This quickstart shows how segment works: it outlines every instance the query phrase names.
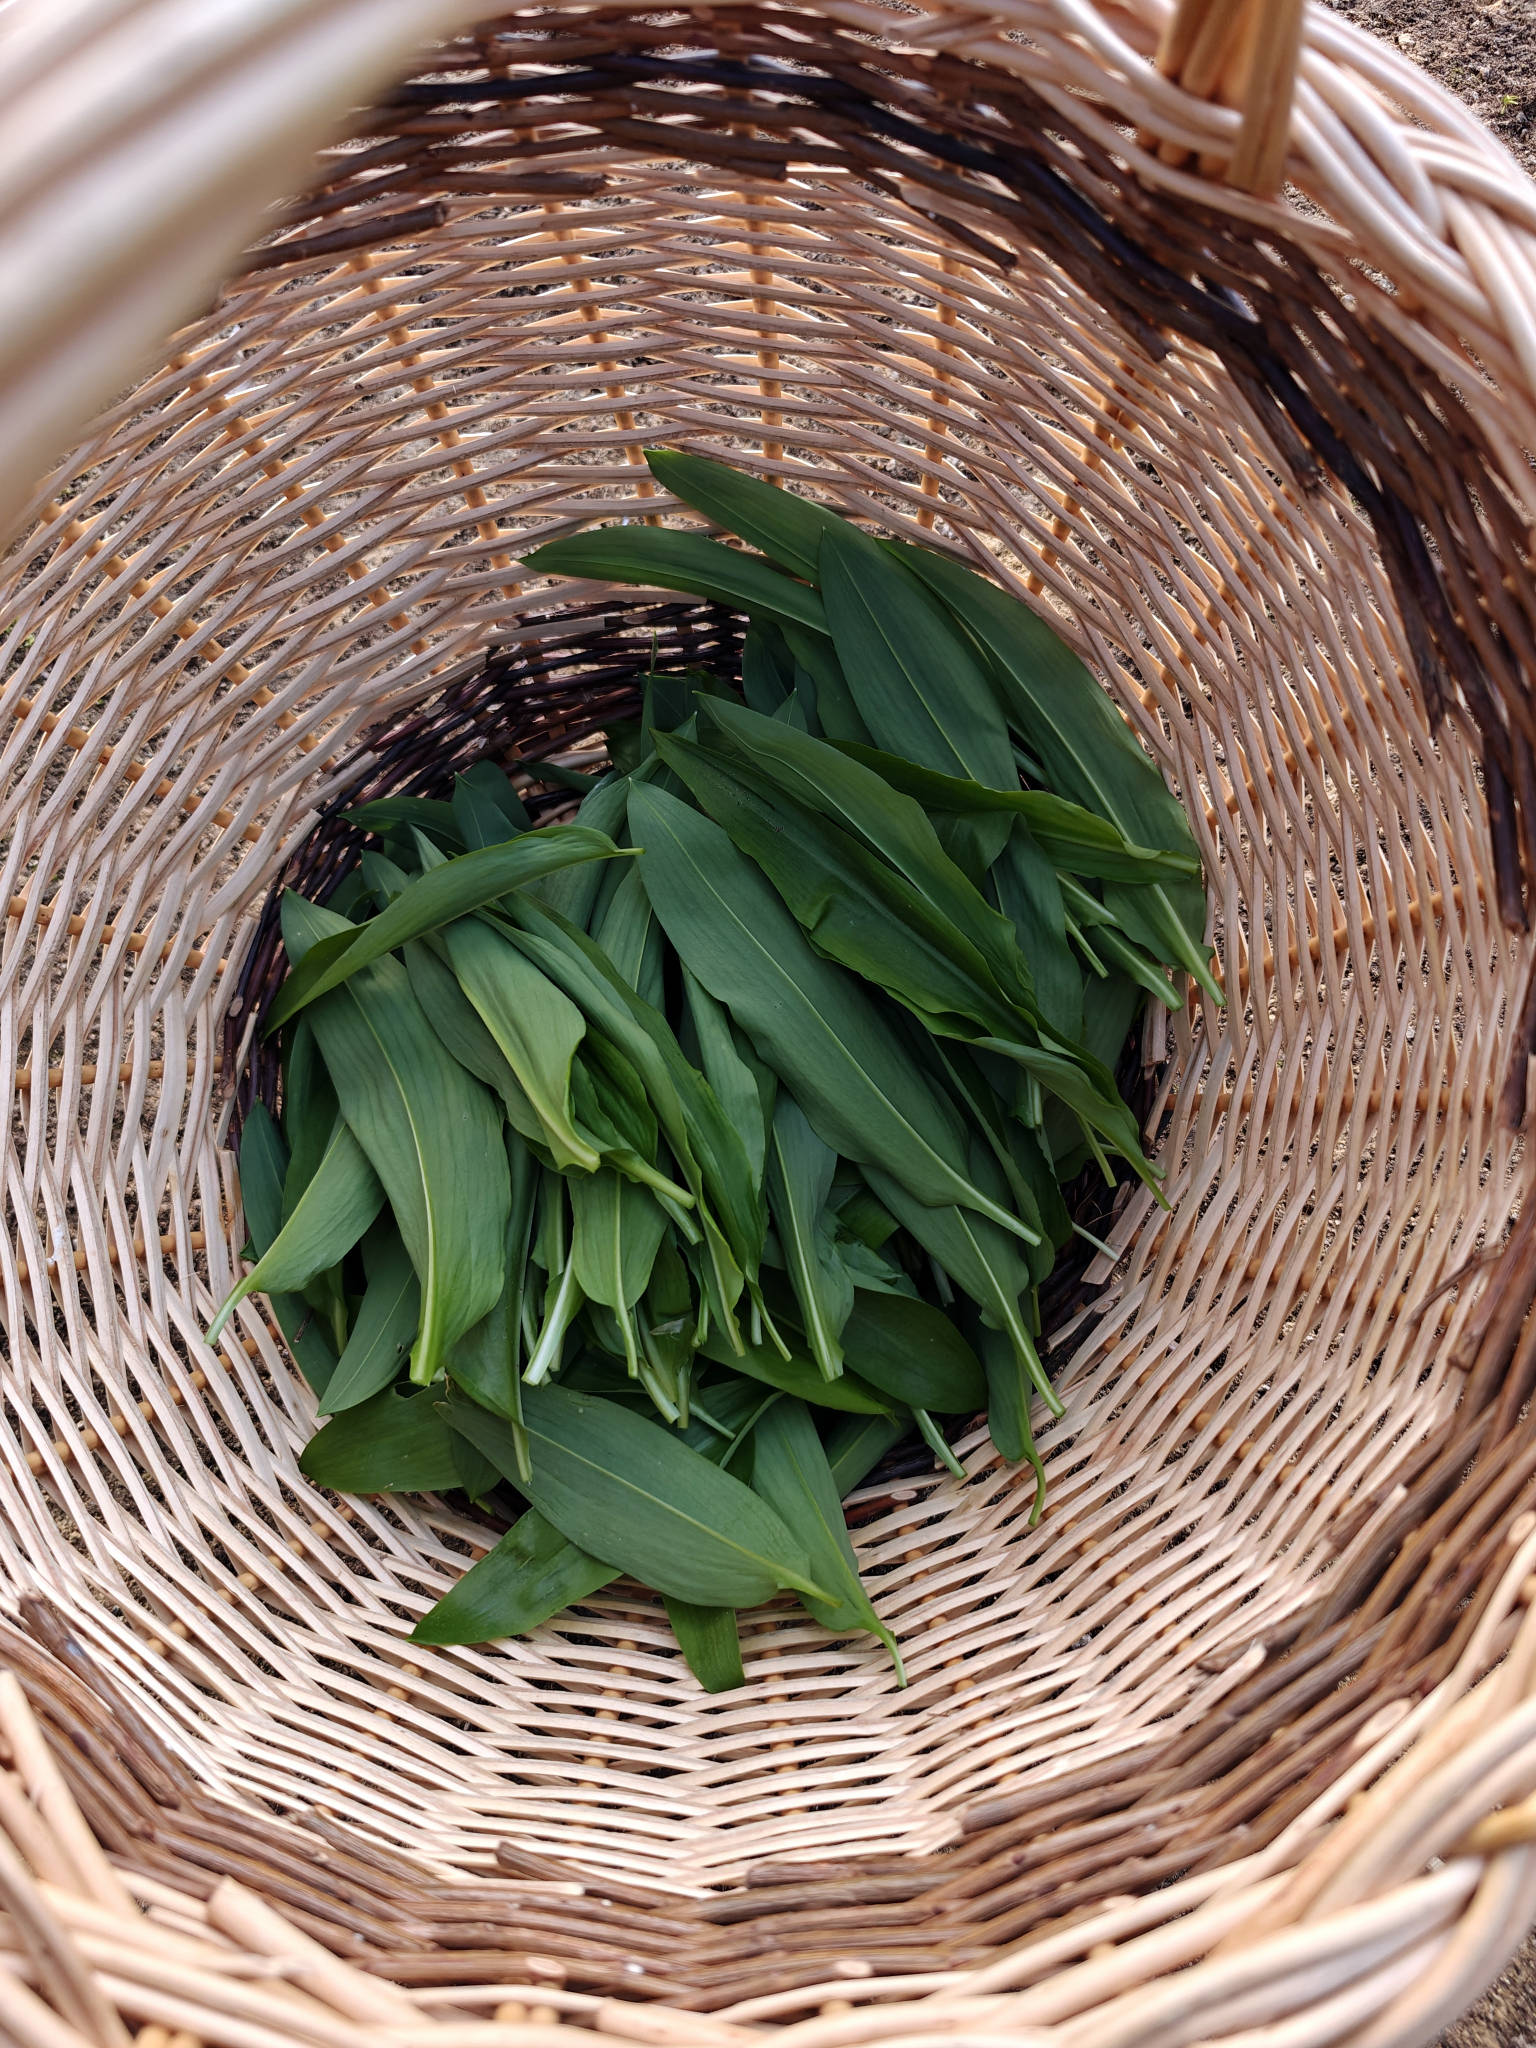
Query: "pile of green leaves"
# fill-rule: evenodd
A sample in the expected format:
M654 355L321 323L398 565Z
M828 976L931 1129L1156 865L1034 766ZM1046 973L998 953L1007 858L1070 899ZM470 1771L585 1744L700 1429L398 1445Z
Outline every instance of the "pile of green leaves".
M1155 1180L1110 1070L1144 1001L1177 1002L1173 972L1211 987L1199 861L1182 811L1085 667L1023 606L949 558L873 538L817 506L696 457L655 452L657 479L747 546L642 524L590 532L538 550L529 569L701 593L748 615L741 682L697 671L645 677L641 720L610 735L613 768L587 787L572 822L535 829L509 778L489 765L457 779L451 801L386 799L350 814L370 846L327 907L286 896L281 921L290 968L269 1020L283 1035L282 1130L258 1104L243 1131L242 1185L255 1263L220 1312L262 1289L328 1416L302 1459L311 1478L342 1491L452 1490L523 1512L416 1629L423 1642L474 1642L523 1632L626 1572L660 1592L690 1666L711 1690L742 1682L735 1612L790 1590L829 1629L892 1639L861 1584L840 1502L908 1430L958 1472L938 1418L985 1413L998 1452L1036 1467L1030 1401L1060 1410L1036 1349L1039 1287L1073 1228L1060 1190L1090 1162Z

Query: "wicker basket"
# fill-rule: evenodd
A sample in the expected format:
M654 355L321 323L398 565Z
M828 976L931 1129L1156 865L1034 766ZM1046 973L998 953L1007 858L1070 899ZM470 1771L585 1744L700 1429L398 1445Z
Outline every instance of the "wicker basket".
M995 0L535 9L475 28L463 3L21 0L0 49L1 466L18 537L3 570L5 919L0 1046L17 1073L0 1249L6 1364L0 1443L0 2035L31 2048L187 2048L545 2048L557 2022L663 2044L966 2042L977 2048L1411 2048L1488 1984L1536 1915L1536 1317L1536 1230L1519 1139L1536 1024L1523 934L1536 861L1531 525L1536 509L1536 193L1489 137L1400 58L1322 12L1215 0ZM529 543L620 508L680 517L640 466L646 441L695 444L994 568L1076 639L1185 797L1208 858L1228 1008L1194 1002L1144 1048L1171 1212L1133 1196L1055 1321L1065 1418L1043 1432L1053 1496L1043 1524L978 1429L962 1441L968 1479L886 1472L855 1515L914 1684L779 1607L746 1622L747 1691L699 1693L647 1597L621 1584L527 1640L480 1650L412 1648L406 1635L486 1532L431 1501L336 1501L296 1475L309 1398L254 1301L211 1354L201 1337L243 1240L230 1130L256 1010L264 904L291 861L322 881L335 849L314 826L357 788L435 787L468 757L583 738L624 699L638 634L733 635L718 614L519 580ZM24 507L25 486L72 432L80 442Z

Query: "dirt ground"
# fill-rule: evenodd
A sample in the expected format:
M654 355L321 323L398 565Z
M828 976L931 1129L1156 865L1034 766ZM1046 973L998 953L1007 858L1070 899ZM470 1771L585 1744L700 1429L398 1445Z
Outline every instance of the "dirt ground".
M1382 40L1396 44L1411 59L1457 93L1482 121L1536 173L1536 0L1328 0L1335 9Z
M1327 0L1330 5L1384 41L1394 42L1415 62L1455 91L1536 175L1536 0ZM1504 1974L1487 1998L1445 2036L1440 2048L1536 2048L1536 1943L1534 1939Z

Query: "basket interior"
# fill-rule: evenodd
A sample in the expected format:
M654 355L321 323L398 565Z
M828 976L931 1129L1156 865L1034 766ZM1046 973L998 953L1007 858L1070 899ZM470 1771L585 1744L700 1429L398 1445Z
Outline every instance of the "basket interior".
M564 85L477 109L462 82L518 77L528 35L468 39L332 162L287 261L241 278L76 453L1 589L7 697L5 1052L20 1070L0 1252L9 1358L0 1444L0 1568L13 1591L44 1593L103 1677L215 1803L283 1836L320 1814L358 1843L407 1844L427 1878L494 1871L498 1844L627 1886L693 1898L781 1863L924 1871L978 1955L1039 1919L1222 1852L1235 1827L1278 1826L1291 1790L1453 1639L1471 1548L1423 1574L1406 1609L1370 1610L1383 1556L1374 1511L1471 1428L1452 1354L1466 1296L1433 1291L1508 1216L1512 1151L1494 1104L1518 962L1498 923L1478 748L1430 701L1420 632L1360 494L1312 460L1222 350L1097 285L1071 250L1101 192L1096 153L1055 116L1018 149L1034 188L958 187L987 95L925 100L927 183L883 141L854 55L834 47L816 122L787 129L753 64L789 61L773 19L739 9L716 20L714 72L663 81L717 102L715 127L660 145L643 27L551 15L536 44ZM1055 1333L1066 1416L1043 1431L1051 1504L1032 1532L1029 1487L968 1436L968 1482L916 1475L858 1514L860 1555L913 1678L899 1693L879 1649L831 1639L785 1603L742 1621L749 1688L711 1700L697 1691L649 1599L618 1586L525 1640L484 1649L416 1649L405 1635L484 1539L482 1527L428 1501L334 1501L295 1474L311 1402L254 1302L215 1359L200 1341L243 1239L227 1125L250 1020L241 981L264 902L318 815L383 771L380 734L427 733L489 641L537 652L570 628L516 566L534 540L613 513L676 518L639 461L646 444L695 446L985 565L1038 605L1093 664L1186 802L1205 853L1228 999L1174 1017L1150 1114L1171 1206L1129 1197L1085 1311ZM872 1968L922 1968L934 1930L874 1901L861 1924ZM635 1984L675 1993L687 1963L640 1949ZM384 244L327 254L337 214ZM911 121L913 85L898 66L881 105ZM1270 263L1228 223L1222 260ZM427 196L437 223L406 236L400 209ZM631 71L588 75L616 43ZM626 605L588 586L568 603Z

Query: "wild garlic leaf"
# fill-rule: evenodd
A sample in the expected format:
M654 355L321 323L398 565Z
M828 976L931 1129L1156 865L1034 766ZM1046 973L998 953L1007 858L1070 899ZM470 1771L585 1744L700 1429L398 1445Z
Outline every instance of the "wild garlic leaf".
M754 1607L782 1588L829 1597L812 1575L801 1546L776 1514L745 1487L678 1440L675 1433L610 1401L552 1386L525 1388L525 1417L533 1453L533 1474L521 1487L534 1506L579 1546L663 1593L706 1606ZM448 1418L506 1473L513 1455L506 1425L479 1408L449 1399Z

